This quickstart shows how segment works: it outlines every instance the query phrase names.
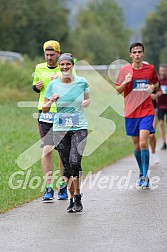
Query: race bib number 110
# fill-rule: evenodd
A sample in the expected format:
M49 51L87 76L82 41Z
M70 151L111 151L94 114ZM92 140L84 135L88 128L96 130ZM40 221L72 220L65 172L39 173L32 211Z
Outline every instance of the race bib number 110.
M148 87L148 79L141 79L137 80L134 80L132 81L133 85L133 91L145 91Z

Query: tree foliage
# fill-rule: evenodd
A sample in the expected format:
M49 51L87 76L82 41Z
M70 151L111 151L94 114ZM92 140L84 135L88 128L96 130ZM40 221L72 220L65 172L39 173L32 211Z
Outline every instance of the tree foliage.
M0 27L1 40L0 49L5 50L18 51L24 54L27 54L31 57L41 53L42 46L43 42L49 39L55 39L63 42L67 40L68 32L68 26L67 22L68 14L68 10L64 7L67 0L38 0L34 1L26 0L1 0L0 14L1 18Z
M96 1L96 4L91 2L88 5L85 9L81 9L77 19L77 26L75 30L71 35L71 45L73 48L74 52L77 52L77 58L86 60L90 63L97 64L109 64L118 58L123 58L127 57L128 40L129 36L129 31L125 29L123 16L122 9L117 5L115 1L104 0L102 1Z
M146 24L142 31L142 39L145 45L146 49L145 55L148 61L153 64L158 68L159 63L167 63L167 34L166 30L167 20L167 14L166 16L167 10L167 1L165 0L161 0L155 12L150 15L149 16L146 20Z
M93 64L109 64L113 61L118 58L126 59L127 55L128 41L130 33L124 26L123 11L114 0L89 1L90 2L85 9L81 9L77 19L77 26L74 31L69 27L68 22L69 13L68 6L68 0L38 0L34 1L26 0L1 0L0 13L1 18L0 27L1 41L0 46L0 50L4 50L17 51L21 53L26 54L32 58L41 55L43 43L47 40L52 39L58 40L61 44L62 51L73 52L78 59L84 59Z
M144 23L144 21L149 12L153 12L155 9L160 0L134 0L136 1L128 0L117 0L117 1L124 10L125 11L126 23L130 28L138 32L143 25Z

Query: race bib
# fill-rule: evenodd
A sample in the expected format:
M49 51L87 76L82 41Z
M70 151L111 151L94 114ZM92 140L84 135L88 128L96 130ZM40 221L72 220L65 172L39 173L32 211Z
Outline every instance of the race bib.
M59 126L66 127L79 127L79 117L77 113L64 113L66 114L62 113L64 114L59 114Z
M167 94L167 86L166 85L162 85L160 86L163 94Z
M48 123L53 123L54 121L54 119L55 113L51 112L45 113L41 112L39 120L40 121Z
M133 91L145 91L148 87L148 80L146 79L142 79L138 80L133 80L132 83L133 86L132 87Z

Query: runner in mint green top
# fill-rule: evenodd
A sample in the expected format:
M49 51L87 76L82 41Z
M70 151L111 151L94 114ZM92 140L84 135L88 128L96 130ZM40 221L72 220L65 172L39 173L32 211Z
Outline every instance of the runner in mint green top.
M88 107L90 102L89 95L89 87L87 82L85 78L73 75L72 73L74 65L74 61L72 57L66 54L62 54L59 58L58 62L62 75L58 78L50 82L46 90L45 95L44 103L41 110L45 113L49 111L52 104L56 102L57 112L54 117L53 130L53 139L63 163L64 169L64 178L67 182L70 196L70 204L68 208L67 207L67 212L79 212L83 210L83 207L81 202L80 183L80 178L82 174L81 162L87 139L87 123L86 118L84 112L84 108Z
M60 78L58 78L52 81L48 86L45 93L45 97L49 99L51 99L52 95L55 94L59 94L59 98L56 103L57 111L57 113L55 114L53 126L53 131L65 131L72 130L87 129L87 123L84 112L84 108L81 106L82 102L84 99L84 95L89 93L89 87L87 82L85 78L77 76L75 76L73 82L69 84L68 85L63 83Z

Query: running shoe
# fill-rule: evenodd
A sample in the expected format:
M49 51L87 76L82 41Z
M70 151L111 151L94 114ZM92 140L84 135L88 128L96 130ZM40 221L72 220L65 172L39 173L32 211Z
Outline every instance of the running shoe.
M47 187L49 188L46 188L46 192L44 194L42 201L47 202L52 201L54 198L54 191L51 187Z
M76 212L81 212L83 210L83 206L81 200L81 195L75 195L74 202L73 211Z
M70 203L67 209L68 214L69 213L73 213L74 211L73 210L74 202L74 198L71 198L70 201Z
M154 164L159 164L159 157L157 153L152 153L152 157Z
M146 189L149 188L149 178L148 177L144 177L143 182L141 186L142 189Z
M67 186L65 183L61 185L59 190L58 193L57 199L60 200L64 200L68 199Z
M144 179L144 177L143 176L139 176L139 179L137 181L137 186L142 186Z
M165 142L164 142L161 148L161 150L163 150L167 149L167 146Z

